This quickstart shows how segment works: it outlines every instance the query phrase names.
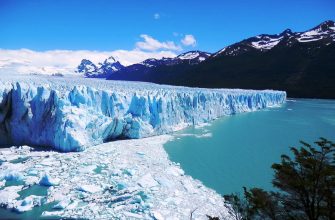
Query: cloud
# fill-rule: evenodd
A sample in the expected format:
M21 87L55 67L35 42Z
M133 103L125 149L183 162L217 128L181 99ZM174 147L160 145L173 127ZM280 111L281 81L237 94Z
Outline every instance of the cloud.
M13 73L43 73L50 74L58 72L66 74L69 73L74 73L75 69L80 63L82 59L88 59L97 64L104 61L108 57L112 56L118 60L124 65L129 65L140 62L146 59L151 58L159 59L163 57L174 57L177 55L173 52L167 50L151 52L143 51L137 49L131 50L100 51L78 50L59 50L39 51L35 51L27 49L12 50L0 49L0 73L4 73L8 74Z
M159 18L160 20L160 14L159 13L155 13L154 15L154 19L158 20Z
M126 66L144 61L145 59L152 58L160 59L164 57L176 57L176 51L181 51L182 47L174 42L170 41L161 42L146 34L139 35L143 40L136 43L133 50L96 51L86 50L60 50L36 51L27 49L9 50L0 48L0 73L8 74L15 73L35 73L52 74L58 72L64 74L71 74L75 73L76 68L80 63L82 59L87 59L96 64L102 62L109 57L112 56L122 64Z
M154 51L161 50L166 50L179 51L183 49L181 47L177 45L172 41L161 42L148 35L144 34L143 34L139 36L145 40L136 43L136 48L140 50Z
M182 44L186 46L193 46L193 48L196 44L196 40L194 36L192 35L185 35L185 36L181 41Z

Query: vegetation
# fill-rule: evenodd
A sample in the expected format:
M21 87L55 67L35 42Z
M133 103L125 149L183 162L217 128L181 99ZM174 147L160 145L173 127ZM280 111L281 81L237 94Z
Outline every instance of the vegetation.
M277 191L266 191L260 188L244 189L244 193L243 197L234 194L225 196L230 213L233 214L236 220L243 219L264 219L279 220L290 219L327 220L335 219L335 144L328 140L322 138L315 142L315 147L302 141L300 149L292 147L293 158L287 155L281 155L281 163L276 163L271 166L275 174L272 183Z

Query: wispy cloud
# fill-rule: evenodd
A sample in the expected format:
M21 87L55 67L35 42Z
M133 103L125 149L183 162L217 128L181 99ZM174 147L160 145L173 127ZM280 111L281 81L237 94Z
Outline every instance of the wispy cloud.
M159 13L155 13L154 15L154 19L158 20L159 18L160 20L160 14Z
M148 35L144 34L140 35L140 37L145 41L136 42L136 48L140 50L155 51L160 50L164 50L179 51L183 49L181 47L177 45L172 41L161 42Z
M196 40L194 36L189 34L187 34L181 41L182 44L186 46L193 46L193 48L196 44Z

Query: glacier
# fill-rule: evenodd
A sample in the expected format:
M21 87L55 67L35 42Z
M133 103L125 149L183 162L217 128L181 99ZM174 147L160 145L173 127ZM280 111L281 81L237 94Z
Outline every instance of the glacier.
M190 126L208 122L222 116L261 109L282 104L286 99L286 92L269 90L213 89L189 88L138 82L107 81L96 79L84 79L72 77L56 77L25 75L4 77L0 81L0 144L9 146L13 145L48 146L60 151L82 151L87 147L118 139L136 139L169 133Z

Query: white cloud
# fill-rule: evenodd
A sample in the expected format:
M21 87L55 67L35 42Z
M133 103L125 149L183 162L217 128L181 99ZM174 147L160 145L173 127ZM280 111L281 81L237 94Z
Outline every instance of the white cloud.
M82 59L87 59L96 64L102 62L109 57L112 56L122 64L126 66L136 63L142 62L144 59L153 58L159 59L165 57L175 57L176 55L175 51L180 51L182 50L181 46L177 45L172 41L161 42L146 34L139 35L143 38L143 41L137 42L133 50L96 51L84 50L59 50L39 51L35 51L27 49L9 50L0 48L0 73L10 74L11 73L41 73L50 74L59 72L63 74L69 74L74 73L75 69L80 63Z
M172 41L161 42L148 35L144 34L141 34L143 35L139 35L145 40L143 41L137 42L136 45L137 49L142 50L153 51L162 50L166 50L179 51L183 49L181 47L177 45Z
M65 73L73 73L75 69L80 63L82 59L88 59L95 63L103 62L107 58L111 56L115 57L118 60L124 65L129 65L140 62L146 59L151 58L173 57L177 55L173 52L168 50L151 52L143 51L137 49L131 50L100 51L78 50L61 50L39 51L35 51L27 49L12 50L0 49L0 73L49 73L49 74L58 72Z
M192 35L185 35L185 36L181 41L183 45L188 46L193 46L193 48L196 44L196 40L194 36Z
M160 14L159 13L155 13L154 15L154 19L158 20L159 18L160 20Z

